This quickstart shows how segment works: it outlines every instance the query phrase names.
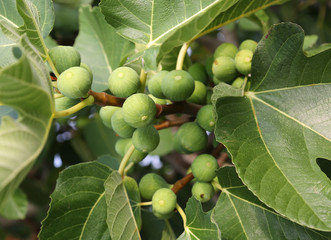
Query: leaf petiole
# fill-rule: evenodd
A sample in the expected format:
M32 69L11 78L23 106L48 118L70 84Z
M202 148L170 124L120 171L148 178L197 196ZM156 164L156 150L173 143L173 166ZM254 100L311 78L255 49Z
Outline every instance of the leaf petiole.
M54 118L58 118L65 117L72 114L77 112L85 107L93 104L94 102L94 98L93 96L89 96L89 97L85 99L79 103L70 108L67 109L62 111L55 112L54 117Z
M135 149L134 145L131 145L130 147L122 159L119 167L119 170L118 170L121 176L123 176L125 171L125 167L129 160L131 156Z
M176 70L182 70L183 64L186 54L191 42L187 42L183 44L178 55L176 66Z
M181 217L183 221L184 229L186 229L186 225L187 219L186 215L182 208L180 207L178 203L176 203L176 208Z
M147 206L152 205L152 201L147 201L149 202L141 202L136 204L136 206Z

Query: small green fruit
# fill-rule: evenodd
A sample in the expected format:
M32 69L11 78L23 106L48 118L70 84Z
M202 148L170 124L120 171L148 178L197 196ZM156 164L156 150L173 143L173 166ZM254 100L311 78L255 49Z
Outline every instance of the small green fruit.
M215 125L215 120L213 110L213 106L211 105L204 105L199 111L197 115L197 123L204 129L211 132L214 131Z
M135 128L134 128L128 124L127 123L124 119L123 114L123 109L119 109L113 113L113 115L111 119L111 125L113 129L119 136L123 138L127 138L132 137L133 133L135 130Z
M122 139L118 139L115 144L115 150L122 158L125 155L128 143L129 144L131 144L131 138L120 138Z
M141 93L137 93L137 94L132 95L126 99L122 107L123 111L123 115L126 122L131 126L137 128L141 128L147 126L152 123L156 114L156 107L154 101L149 97L145 94Z
M120 107L110 106L105 106L100 108L99 113L101 119L105 126L109 127L107 128L112 128L111 123L111 119L113 115L116 111L120 109Z
M167 100L165 99L156 98L156 97L151 94L148 94L148 95L155 103L156 104L167 104Z
M214 76L215 77L219 80L223 82L230 82L237 74L235 63L233 59L229 57L225 56L221 56L221 57L216 58L213 63L212 69Z
M206 71L209 76L209 77L213 77L212 66L214 61L214 57L212 56L210 56L206 61L205 66L206 64Z
M112 72L108 80L108 86L110 90L115 96L124 98L128 97L133 94L136 93L140 85L140 82L139 77L136 71L131 68L127 67L119 67Z
M160 189L163 188L169 188L170 186L160 175L153 173L149 173L145 175L142 178L139 183L139 187L140 193L143 198L147 200L152 200L152 198L155 192Z
M145 153L140 151L136 149L135 148L129 159L129 162L133 162L136 163L142 161L148 154L149 153ZM128 151L132 144L132 140L130 137L130 141L127 144L125 150L125 154Z
M160 136L158 132L153 125L149 125L149 126L141 128L135 130L132 137L132 142L136 149L143 152L148 153L153 151L158 145L160 141Z
M206 132L196 123L194 122L190 122L184 124L180 127L175 135L175 139L176 145L178 145L181 147L178 147L187 153L197 152L200 151L206 147L208 139Z
M165 188L161 188L155 192L152 198L152 206L153 212L157 217L161 218L165 218L169 216L172 213L176 206L177 199L176 195L171 189Z
M74 47L68 46L58 46L51 48L49 51L49 55L55 66L59 74L72 67L79 66L80 66L81 61L81 57L79 53Z
M209 182L213 180L213 179L216 175L216 170L218 169L218 165L217 161L212 155L206 154L202 154L195 158L191 166L192 168L192 172L195 178L200 182Z
M148 84L148 89L150 93L154 96L158 98L164 99L165 97L163 93L162 94L161 85L162 80L168 73L168 71L161 71L157 73L154 76L149 79Z
M211 88L207 88L206 100L206 104L213 104L211 102L211 98L213 93L213 89Z
M239 50L245 50L243 49L249 50L253 52L255 52L257 46L257 42L253 40L246 40L242 42L239 47Z
M204 65L200 63L196 63L192 65L188 68L188 71L191 75L195 81L199 81L206 85L208 82L208 76Z
M192 191L192 195L195 196L196 199L204 203L205 202L209 201L213 196L215 192L213 187L211 183L197 182L193 184Z
M237 70L241 73L245 75L248 75L251 71L251 66L252 62L253 52L249 50L240 50L237 54L235 58L235 66Z
M81 67L85 69L89 72L92 79L93 79L93 74L91 69L87 64L83 63L81 63L80 66Z
M226 56L232 58L233 60L238 51L238 49L234 44L230 43L223 43L217 47L214 53L214 59L215 59L222 56Z
M240 77L238 77L233 81L232 86L233 86L237 88L241 88L244 82L244 78Z
M67 97L75 99L76 98L84 98L88 96L88 91L90 90L92 83L92 79L90 75L87 70L81 67L72 67L68 69L61 73L57 80L57 86L60 92Z
M205 85L203 83L199 81L195 81L195 87L194 91L190 97L185 101L198 104L205 104L206 99L207 89Z
M161 88L163 93L166 98L172 101L183 101L190 97L192 95L195 86L193 77L187 72L183 70L174 70L170 72L162 79L161 86Z

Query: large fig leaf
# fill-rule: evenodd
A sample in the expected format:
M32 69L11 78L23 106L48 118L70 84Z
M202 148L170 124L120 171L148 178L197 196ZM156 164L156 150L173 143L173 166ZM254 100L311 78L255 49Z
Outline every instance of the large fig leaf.
M96 91L103 91L108 89L108 79L111 72L125 62L126 58L134 48L134 44L120 36L116 32L116 30L107 23L98 7L91 8L90 6L82 6L79 11L79 17L80 27L79 34L75 41L74 47L80 52L83 62L89 65L93 73L93 80L92 89Z
M110 240L110 235L106 224L107 210L105 195L104 183L112 171L110 168L97 162L90 162L75 165L68 168L60 173L55 190L51 196L51 202L47 217L42 223L42 228L38 239L56 240L71 239L95 239Z
M316 162L316 158L331 159L331 48L310 57L305 56L302 49L304 38L304 32L297 24L283 23L272 27L259 44L253 58L252 67L252 83L250 91L245 93L243 97L220 97L214 105L217 115L217 121L215 133L218 141L222 142L228 149L231 154L239 176L252 192L261 200L281 214L302 225L321 230L331 230L331 181L321 170Z
M236 172L234 167L225 167L218 170L217 175L222 192L212 214L212 217L218 225L222 234L222 239L272 239L276 240L299 239L304 239L325 240L330 239L331 233L321 232L304 227L292 222L276 213L267 207L254 196L241 181Z

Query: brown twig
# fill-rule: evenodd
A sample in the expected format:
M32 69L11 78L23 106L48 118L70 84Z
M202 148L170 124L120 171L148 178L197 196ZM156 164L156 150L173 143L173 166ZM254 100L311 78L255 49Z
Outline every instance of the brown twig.
M179 126L187 122L190 122L190 119L178 119L174 120L168 120L164 121L159 124L153 126L157 129L158 130L159 130L170 127L175 126Z
M177 181L176 182L173 186L172 189L173 192L176 193L178 192L194 178L194 177L192 173L191 173L187 175Z
M218 158L218 157L220 153L224 148L224 145L221 143L219 143L213 150L211 154L213 156L216 158Z
M183 113L191 115L196 115L202 106L197 104L189 103L185 101L181 101L183 102L175 102L172 104L166 105L168 104L159 105L161 104L156 104L157 110L156 118L162 115L174 114L179 113Z
M102 106L115 106L122 107L123 104L126 99L113 96L104 92L97 92L90 90L89 90L88 94L93 96L95 100L95 104Z

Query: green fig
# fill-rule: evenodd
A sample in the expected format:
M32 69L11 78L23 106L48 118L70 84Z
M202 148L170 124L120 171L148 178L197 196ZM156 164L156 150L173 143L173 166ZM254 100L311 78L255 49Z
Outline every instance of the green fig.
M215 120L213 110L213 106L211 105L204 105L199 111L196 119L198 124L204 129L209 132L214 131L215 125Z
M199 182L209 182L213 180L213 179L216 175L216 171L219 167L217 161L212 155L208 154L202 154L195 158L191 166L193 175Z
M79 53L74 47L70 46L58 46L54 47L49 50L49 54L50 58L54 64L56 69L58 72L60 74L71 67L80 66L81 62L81 57Z
M195 182L192 188L192 194L195 198L203 203L208 201L212 198L215 193L215 191L213 186L211 183L199 182Z
M155 192L160 189L163 188L169 188L170 186L160 175L153 173L149 173L145 175L142 178L139 183L139 187L140 193L143 198L147 200L152 200L152 198Z

